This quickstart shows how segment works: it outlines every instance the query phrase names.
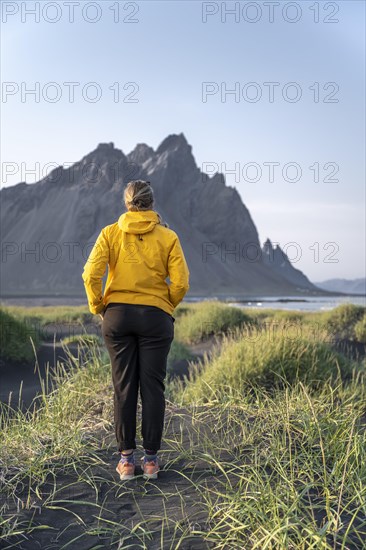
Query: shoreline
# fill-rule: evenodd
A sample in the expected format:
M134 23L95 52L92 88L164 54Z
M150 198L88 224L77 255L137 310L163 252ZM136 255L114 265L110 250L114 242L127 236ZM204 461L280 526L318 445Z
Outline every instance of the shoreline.
M366 305L366 294L324 293L326 294L306 295L287 295L243 296L228 294L224 295L206 296L195 296L185 297L182 302L187 304L208 301L216 301L220 303L230 304L234 303L239 304L254 304L258 302L262 304L302 303L307 304L324 301L334 298L364 299ZM60 295L55 294L51 295L39 294L40 295L22 294L0 295L0 307L13 306L33 307L62 306L83 306L88 307L87 299L85 296L64 294Z

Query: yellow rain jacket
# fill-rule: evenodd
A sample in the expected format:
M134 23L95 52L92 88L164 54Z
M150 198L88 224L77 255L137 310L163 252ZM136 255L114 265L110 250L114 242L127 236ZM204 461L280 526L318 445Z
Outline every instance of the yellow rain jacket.
M189 271L179 239L175 232L161 224L155 210L136 211L129 211L121 215L116 223L107 226L102 229L90 253L82 274L90 311L94 314L101 313L110 302L151 305L161 308L170 315L182 300L189 288ZM108 274L103 297L102 280L108 266ZM170 285L165 281L169 275Z

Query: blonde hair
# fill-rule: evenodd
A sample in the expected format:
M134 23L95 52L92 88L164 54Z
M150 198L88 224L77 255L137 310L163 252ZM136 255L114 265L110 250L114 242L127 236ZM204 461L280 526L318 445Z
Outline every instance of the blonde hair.
M154 200L154 193L149 181L139 180L131 180L127 185L124 191L124 200L126 207L129 211L140 211L153 210ZM169 227L167 223L163 223L160 213L156 212L159 219L159 223L165 226L165 227Z

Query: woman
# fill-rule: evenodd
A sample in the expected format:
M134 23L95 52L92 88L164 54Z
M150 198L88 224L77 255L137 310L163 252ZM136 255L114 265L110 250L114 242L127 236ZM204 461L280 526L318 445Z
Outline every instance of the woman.
M114 391L114 419L116 440L121 457L116 469L122 479L132 479L135 473L136 421L138 390L139 386L142 406L142 432L144 455L141 459L144 479L156 479L159 471L158 451L161 445L165 411L164 380L166 376L167 358L174 335L174 318L172 314L189 289L189 271L179 239L176 233L163 223L159 214L153 210L154 198L150 181L135 180L130 182L124 190L124 200L127 211L119 217L118 221L102 229L84 267L83 278L90 311L102 317L102 334L111 360ZM108 264L108 275L103 297L102 282ZM170 285L165 281L169 275Z

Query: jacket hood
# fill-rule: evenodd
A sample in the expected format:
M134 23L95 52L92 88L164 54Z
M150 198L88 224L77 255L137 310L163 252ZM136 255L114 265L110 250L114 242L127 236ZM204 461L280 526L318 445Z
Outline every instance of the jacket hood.
M156 225L160 223L158 216L156 212L152 210L147 210L145 211L130 211L126 212L119 217L118 221L118 225L121 230L127 233L138 234L142 234L147 233L153 230Z

